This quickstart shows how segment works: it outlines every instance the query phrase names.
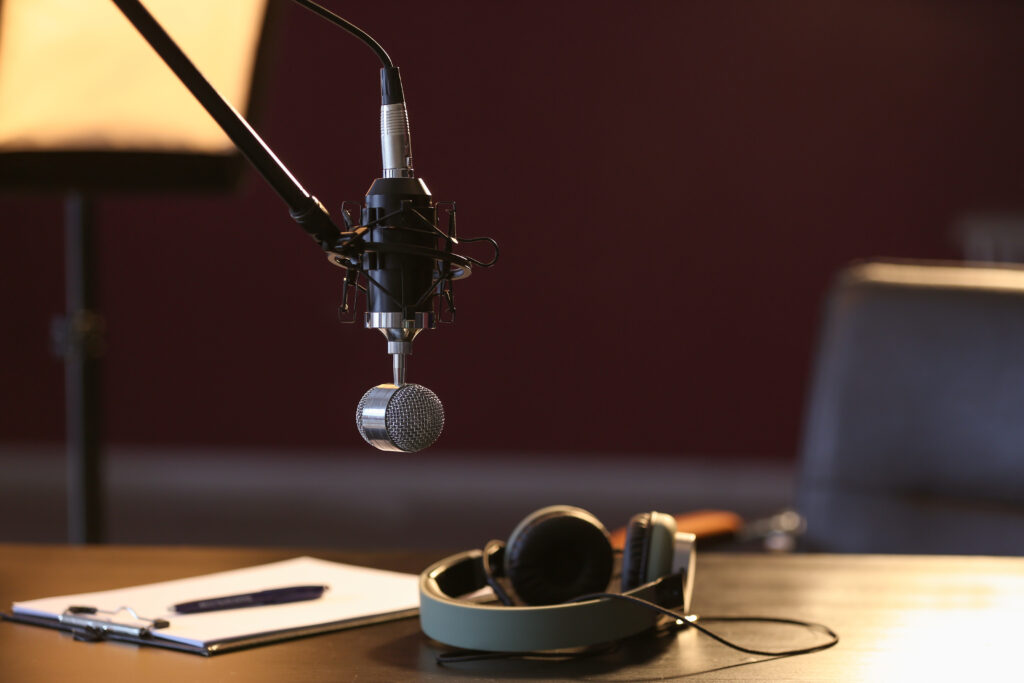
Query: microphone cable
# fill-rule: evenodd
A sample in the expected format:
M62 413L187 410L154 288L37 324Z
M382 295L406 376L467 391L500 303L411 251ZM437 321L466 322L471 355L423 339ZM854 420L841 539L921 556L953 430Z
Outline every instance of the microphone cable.
M297 4L305 8L324 19L340 27L363 42L373 50L385 68L393 68L394 64L389 56L379 43L363 30L322 6L310 0L292 0Z

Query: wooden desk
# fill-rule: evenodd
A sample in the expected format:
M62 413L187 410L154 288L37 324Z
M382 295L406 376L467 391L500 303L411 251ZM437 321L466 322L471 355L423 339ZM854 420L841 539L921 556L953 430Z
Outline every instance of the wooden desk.
M780 556L707 554L698 557L694 608L698 613L779 616L823 622L838 632L842 641L829 651L777 659L740 654L690 630L659 639L644 635L625 642L614 652L594 658L558 662L503 660L438 667L433 656L438 647L421 635L416 618L333 633L208 658L117 643L83 644L60 632L7 622L0 623L0 680L20 683L36 681L132 681L136 683L226 681L377 681L479 679L596 680L648 680L689 676L710 680L867 681L908 680L1004 680L1022 675L1016 652L1024 625L1024 558L788 555ZM11 601L120 587L259 564L308 553L286 550L0 545L0 606L8 612ZM806 630L770 625L719 627L719 631L758 648L793 648L808 639ZM439 556L427 553L348 553L313 551L317 557L415 572Z

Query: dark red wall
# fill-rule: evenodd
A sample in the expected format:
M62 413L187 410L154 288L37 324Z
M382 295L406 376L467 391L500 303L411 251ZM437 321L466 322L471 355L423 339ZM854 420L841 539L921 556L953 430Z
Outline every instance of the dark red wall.
M832 272L851 259L870 256L949 257L958 255L949 228L964 212L1024 205L1024 5L1007 2L558 2L328 3L378 38L404 71L417 169L439 199L457 199L462 234L490 234L502 243L502 263L458 287L459 323L420 337L408 378L433 388L445 403L449 423L437 448L506 451L700 452L789 455L795 451L820 302ZM342 273L328 264L261 180L250 172L239 193L229 197L108 197L101 202L101 297L109 331L106 361L107 435L111 442L331 448L359 447L352 414L362 391L391 377L381 335L335 322ZM359 199L379 170L377 68L372 54L347 36L290 5L284 11L261 133L304 184L334 209L344 199ZM3 314L0 439L53 440L62 437L62 369L47 351L49 317L62 309L61 203L55 196L1 197Z

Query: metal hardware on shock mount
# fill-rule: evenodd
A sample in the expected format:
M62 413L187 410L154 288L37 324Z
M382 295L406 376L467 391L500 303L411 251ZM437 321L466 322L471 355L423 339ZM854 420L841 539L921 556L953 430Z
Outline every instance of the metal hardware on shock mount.
M434 207L447 212L447 232L410 205L405 205L401 210L384 215L363 225L355 225L348 210L349 205L360 205L356 201L345 201L340 210L347 229L327 256L329 263L347 270L342 291L342 302L339 308L339 320L350 324L356 321L359 293L366 295L371 284L404 312L412 312L427 301L432 300L435 320L444 323L455 323L454 281L469 277L474 266L490 268L498 261L499 249L497 242L489 237L459 238L457 233L456 206L454 201L437 202ZM401 293L393 291L367 273L367 265L378 254L394 253L418 256L434 260L434 275L429 287L423 290L414 301L403 300ZM370 242L365 239L368 230L400 217L419 227L385 226L385 229L432 236L436 241L433 247L391 242ZM455 253L454 248L461 243L488 242L494 249L493 257L488 261L482 261L471 256Z

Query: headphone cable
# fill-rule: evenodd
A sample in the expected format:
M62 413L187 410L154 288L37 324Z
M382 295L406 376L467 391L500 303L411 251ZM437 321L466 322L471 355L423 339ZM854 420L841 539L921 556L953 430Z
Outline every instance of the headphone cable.
M579 602L598 599L616 599L629 601L675 619L675 628L693 627L701 633L732 649L749 654L773 657L793 656L821 651L834 646L839 642L839 636L829 627L819 623L779 617L749 616L711 616L685 615L652 602L630 595L615 593L592 593L575 598L569 602ZM698 624L698 620L706 622L759 623L771 623L793 625L821 631L829 637L827 641L811 646L785 650L763 650L747 647L731 641ZM577 653L553 652L495 652L459 650L438 654L434 657L439 665L480 660L519 657L561 659L601 655L615 648L618 642L590 646Z
M575 598L569 602L578 602L604 598L624 600L643 606L675 619L680 627L691 626L711 638L735 650L750 654L770 656L787 656L805 654L820 651L836 645L839 641L839 636L830 628L820 623L777 617L751 616L711 616L685 615L652 602L630 595L615 593L593 593ZM729 640L698 624L698 620L708 621L731 622L774 623L802 626L809 629L822 631L830 638L823 643L807 647L785 650L761 650L743 646Z

